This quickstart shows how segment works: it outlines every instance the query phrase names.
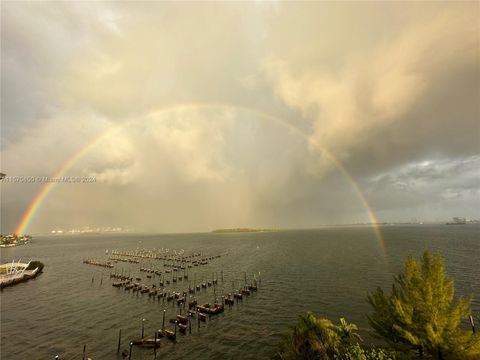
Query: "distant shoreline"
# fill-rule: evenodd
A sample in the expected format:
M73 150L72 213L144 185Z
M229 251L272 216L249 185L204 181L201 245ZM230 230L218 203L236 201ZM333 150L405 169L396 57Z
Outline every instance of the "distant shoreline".
M212 233L247 233L266 232L276 232L280 230L276 229L266 229L246 228L221 228L223 229L218 229L212 230Z
M8 234L6 235L0 234L0 248L7 248L14 247L27 244L31 242L33 236L29 235L24 235Z

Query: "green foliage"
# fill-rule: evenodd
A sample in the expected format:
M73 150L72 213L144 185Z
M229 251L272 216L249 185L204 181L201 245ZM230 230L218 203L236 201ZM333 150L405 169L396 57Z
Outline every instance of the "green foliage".
M393 360L397 359L394 353L393 353L381 348L373 347L365 349L361 347L358 343L347 347L343 349L341 353L335 356L335 360Z
M357 332L358 329L356 325L347 323L345 319L341 317L339 325L333 324L329 319L317 319L310 311L304 316L300 316L298 323L290 327L288 332L285 336L283 342L279 345L279 350L274 357L274 359L292 360L308 359L341 359L343 360L356 359L355 357L337 357L345 351L356 346L362 351L359 346L357 341L361 339ZM363 359L387 360L387 357L366 357Z
M337 332L340 336L343 343L346 344L352 343L354 341L362 341L361 337L360 336L357 332L358 328L356 324L351 323L351 324L347 323L345 319L344 318L340 318L340 323L336 328Z
M359 343L361 339L357 332L357 326L346 322L343 317L337 326L327 319L318 319L310 312L300 317L298 323L290 327L274 358L289 360L305 359L366 360L408 360L420 357L443 360L469 360L480 359L480 335L461 328L461 323L468 317L471 298L454 299L455 292L453 280L447 277L442 259L438 256L433 257L426 251L420 262L412 258L407 259L404 271L396 277L390 293L386 293L380 288L368 296L368 301L374 309L373 313L368 319L377 336L391 345L391 350L373 347L362 347Z
M297 324L290 326L289 331L280 345L279 350L274 358L286 360L315 359L332 359L337 350L340 345L340 337L336 331L335 325L329 319L317 319L310 311L304 316L299 316L299 320Z
M471 331L460 329L461 321L468 317L471 298L461 299L454 302L454 285L453 280L446 276L443 262L440 256L433 257L425 251L421 263L413 258L408 258L404 272L397 276L391 290L390 294L386 294L379 288L372 294L368 296L368 302L372 305L374 312L368 319L377 336L385 340L395 349L405 352L413 350L417 350L420 355L430 356L436 359L480 359L480 337L472 335Z

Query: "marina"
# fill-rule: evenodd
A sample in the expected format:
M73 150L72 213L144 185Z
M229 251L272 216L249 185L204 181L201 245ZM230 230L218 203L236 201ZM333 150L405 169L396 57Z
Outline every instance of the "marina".
M159 310L163 309L161 328L154 332L154 337L147 337L145 331L145 318L142 318L141 337L128 340L129 350L124 349L122 354L132 357L132 347L149 348L154 348L156 354L157 348L161 348L162 338L167 341L176 342L178 336L194 335L201 331L201 323L205 324L214 318L224 313L227 308L230 312L237 304L237 308L243 306L244 296L253 296L257 290L261 281L259 273L250 275L246 271L242 274L234 273L225 274L222 268L219 272L215 265L215 260L228 256L228 252L221 254L205 254L201 252L188 253L183 250L171 250L163 249L138 249L134 251L106 250L105 255L108 259L84 260L83 264L99 266L112 269L108 277L111 281L111 285L119 291L114 296L132 296L141 301L143 297L147 297L158 304ZM117 353L121 351L122 343L121 330L118 341ZM92 282L96 281L93 275Z

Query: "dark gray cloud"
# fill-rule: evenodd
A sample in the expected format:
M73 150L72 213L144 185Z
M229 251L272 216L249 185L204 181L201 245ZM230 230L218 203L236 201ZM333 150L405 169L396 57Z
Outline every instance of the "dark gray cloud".
M480 203L480 155L470 157L433 159L405 164L368 180L365 185L368 189L368 196L378 211L388 213L391 221L395 215L403 214L403 219L408 220L412 217L417 217L429 221L435 220L439 217L447 218L456 214L476 219L479 214L478 204ZM428 212L431 207L437 210Z

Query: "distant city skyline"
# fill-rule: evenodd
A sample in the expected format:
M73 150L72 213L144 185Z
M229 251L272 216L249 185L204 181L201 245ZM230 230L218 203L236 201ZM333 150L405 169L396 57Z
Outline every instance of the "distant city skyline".
M478 3L396 3L270 2L221 3L123 2L1 2L1 173L24 181L1 181L1 232L47 233L55 229L100 228L109 224L142 232L177 232L204 231L224 227L314 228L321 225L377 222L447 221L454 217L479 218L480 190L480 92Z

